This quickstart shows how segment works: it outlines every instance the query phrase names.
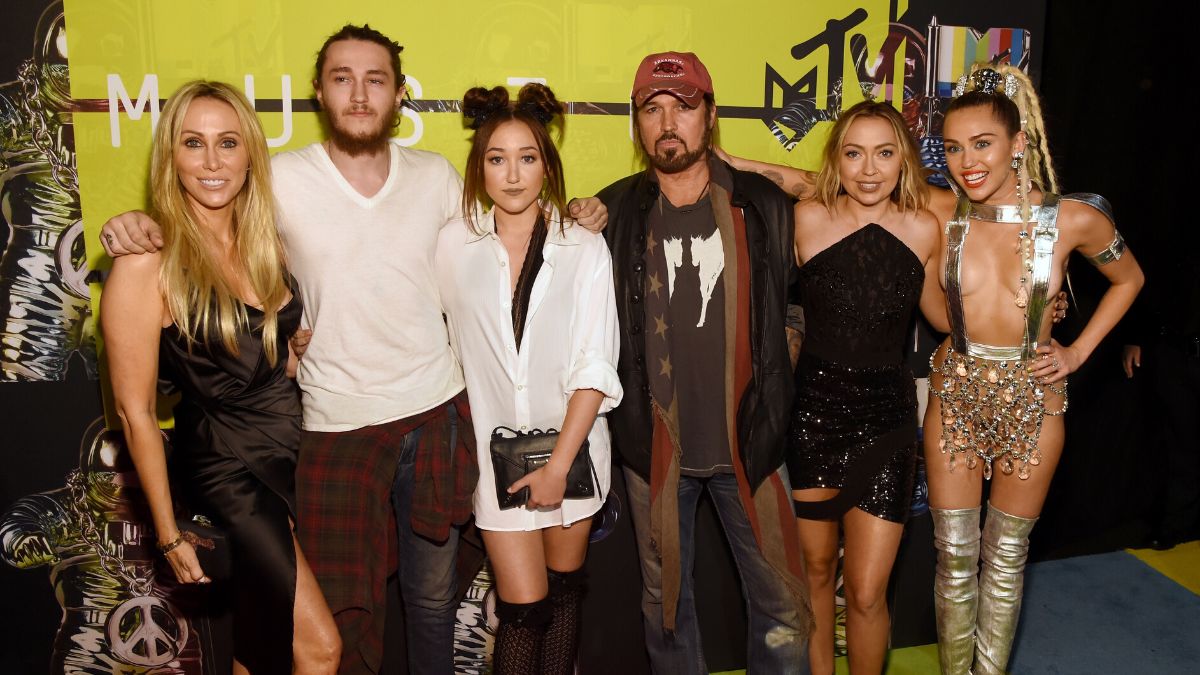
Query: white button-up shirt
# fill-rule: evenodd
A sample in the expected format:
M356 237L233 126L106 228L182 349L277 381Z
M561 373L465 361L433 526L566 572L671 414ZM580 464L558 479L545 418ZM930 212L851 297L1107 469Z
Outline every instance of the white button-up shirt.
M611 446L605 413L620 403L622 391L616 369L618 353L618 324L609 251L602 237L572 223L561 232L553 220L542 252L544 261L533 285L520 350L515 342L511 316L512 298L508 253L495 233L494 214L490 212L477 218L477 233L464 222L449 223L440 233L436 258L436 272L451 343L463 366L478 449L480 478L473 501L477 526L491 530L531 530L571 523L595 514L602 505L610 486ZM599 485L594 498L564 500L561 508L532 511L522 508L499 510L489 448L491 432L499 425L523 431L562 427L571 394L580 389L598 389L605 397L587 440Z

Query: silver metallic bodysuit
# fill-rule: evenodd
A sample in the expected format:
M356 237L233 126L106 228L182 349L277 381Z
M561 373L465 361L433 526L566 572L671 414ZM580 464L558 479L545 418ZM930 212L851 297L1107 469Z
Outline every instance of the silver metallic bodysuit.
M1043 417L1063 415L1067 407L1066 381L1058 385L1044 384L1030 374L1048 296L1060 200L1085 202L1113 220L1110 204L1098 195L1080 193L1064 196L1045 192L1042 205L1031 208L1033 249L1030 290L1026 312L1026 324L1022 344L1013 346L993 346L969 341L965 320L960 274L962 250L972 219L993 222L1022 223L1018 207L972 204L961 194L954 219L947 224L947 258L945 284L951 324L951 341L940 364L931 356L931 368L941 375L941 384L931 391L941 402L942 426L940 450L948 455L951 471L962 454L969 469L983 459L985 478L990 478L994 461L1006 475L1016 470L1020 479L1028 479L1031 467L1042 461L1038 445ZM1093 264L1102 265L1120 258L1126 248L1118 232L1110 245L1089 259ZM1048 412L1045 402L1047 390L1062 396L1062 407Z

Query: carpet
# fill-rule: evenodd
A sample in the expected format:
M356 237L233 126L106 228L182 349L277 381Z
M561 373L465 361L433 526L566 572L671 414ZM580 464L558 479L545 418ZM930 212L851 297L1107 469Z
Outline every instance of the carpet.
M1118 552L1045 562L1029 566L1022 617L1009 669L1013 673L1041 673L1059 675L1114 673L1192 674L1200 671L1200 597L1127 552Z
M1008 671L1014 675L1086 675L1119 674L1192 675L1200 670L1200 542L1189 542L1168 551L1138 550L1077 557L1034 564L1028 568L1021 622ZM937 675L938 669L936 644L891 650L885 675ZM836 675L849 674L848 661L843 657L836 659Z

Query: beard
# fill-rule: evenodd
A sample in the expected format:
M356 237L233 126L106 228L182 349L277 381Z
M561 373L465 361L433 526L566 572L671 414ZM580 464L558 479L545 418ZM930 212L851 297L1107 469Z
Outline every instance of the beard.
M661 135L655 142L655 152L644 151L648 161L653 168L660 172L669 174L679 172L705 159L711 146L713 127L707 125L698 147L694 149L688 147L686 142L674 133L668 132ZM661 151L657 150L658 143L664 140L676 140L682 144L683 148L670 148Z
M399 121L400 113L398 109L390 109L390 114L380 118L380 124L375 128L362 131L354 132L341 126L339 117L335 115L329 115L330 127L329 139L334 146L351 157L378 153L385 149L394 129Z

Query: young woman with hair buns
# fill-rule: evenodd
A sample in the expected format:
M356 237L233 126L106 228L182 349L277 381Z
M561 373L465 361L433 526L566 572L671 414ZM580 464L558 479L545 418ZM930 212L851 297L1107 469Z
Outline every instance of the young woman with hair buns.
M466 222L445 226L439 238L435 267L452 343L464 369L481 472L473 506L495 577L499 623L493 655L493 673L574 673L583 588L583 571L592 517L602 506L609 488L610 444L606 420L600 415L620 403L622 391L617 374L618 328L609 251L601 236L565 219L563 167L548 127L561 118L562 106L548 87L528 83L513 102L505 88L471 88L463 98L463 113L474 133L466 167L463 206ZM560 429L548 463L501 489L512 495L527 489L524 506L501 508L489 447L493 430L502 426L521 431ZM564 500L567 471L586 440L593 468L594 497Z
M959 189L956 206L948 199L933 208L946 227L942 282L947 296L951 335L932 357L931 396L925 419L925 452L938 558L934 592L942 673L1004 673L1018 619L1029 534L1041 510L1063 446L1067 376L1081 365L1130 306L1142 283L1142 273L1116 230L1109 202L1095 194L1059 195L1037 96L1025 74L1013 66L978 64L961 80L944 117L944 142L949 171ZM1075 342L1064 346L1051 338L1050 297L1061 288L1068 256L1079 251L1112 283ZM984 481L991 480L986 520L979 531Z

